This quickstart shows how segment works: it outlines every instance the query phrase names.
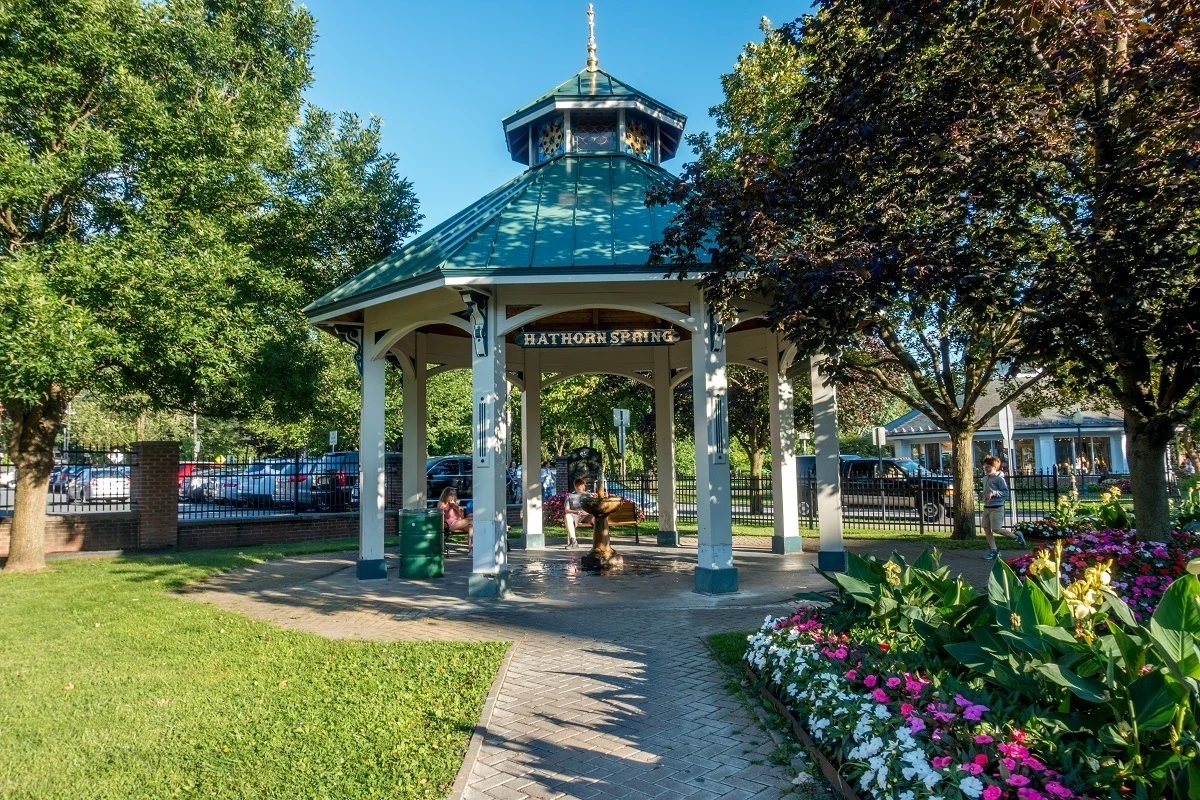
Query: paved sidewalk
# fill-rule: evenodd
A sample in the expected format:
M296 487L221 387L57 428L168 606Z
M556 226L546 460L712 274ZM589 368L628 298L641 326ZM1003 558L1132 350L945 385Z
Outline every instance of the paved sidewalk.
M779 555L738 551L741 593L717 598L692 593L694 551L621 546L630 566L623 575L595 576L578 570L579 551L512 552L514 597L504 601L466 600L467 558L450 558L446 579L432 581L387 581L359 583L354 576L353 553L296 557L222 575L189 591L188 595L288 627L332 637L383 640L501 640L516 643L463 798L777 798L790 793L790 774L769 760L775 745L724 686L726 676L708 654L702 638L712 632L756 628L767 614L778 615L791 608L795 591L825 588L825 582L811 568L813 554ZM961 554L977 562L980 552Z

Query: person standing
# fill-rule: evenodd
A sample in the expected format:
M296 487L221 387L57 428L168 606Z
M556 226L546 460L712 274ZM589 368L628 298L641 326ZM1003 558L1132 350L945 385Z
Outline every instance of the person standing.
M550 466L550 462L545 460L541 462L540 471L540 480L542 488L543 499L547 499L555 494L555 476L554 471Z
M994 455L987 455L983 461L984 475L982 489L983 508L982 519L989 552L985 555L985 560L996 560L1000 554L994 535L998 533L1003 536L1015 539L1020 547L1025 548L1027 544L1023 535L1019 533L1014 533L1004 528L1004 505L1010 493L1004 474L999 469L1000 459Z

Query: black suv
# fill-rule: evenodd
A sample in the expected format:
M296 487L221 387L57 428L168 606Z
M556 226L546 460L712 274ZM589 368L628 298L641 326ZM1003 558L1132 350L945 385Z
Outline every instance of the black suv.
M889 508L918 508L925 522L936 523L945 521L949 517L954 483L951 476L929 472L910 459L885 458L881 459L842 455L840 461L840 484L843 509L885 505ZM812 514L812 500L804 490L807 482L811 485L815 468L815 456L798 456L798 471L801 483L800 512L803 517Z
M469 455L450 455L431 458L426 461L427 483L427 499L434 501L438 500L442 491L447 488L453 488L460 500L472 498L473 474L473 461Z

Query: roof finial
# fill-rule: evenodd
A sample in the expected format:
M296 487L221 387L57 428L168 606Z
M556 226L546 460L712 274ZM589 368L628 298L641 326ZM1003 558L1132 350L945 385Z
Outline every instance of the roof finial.
M590 72L596 72L598 69L598 60L596 56L597 47L594 34L594 20L595 14L593 8L593 4L589 3L587 14L588 19L589 33L587 48L588 56L586 69Z

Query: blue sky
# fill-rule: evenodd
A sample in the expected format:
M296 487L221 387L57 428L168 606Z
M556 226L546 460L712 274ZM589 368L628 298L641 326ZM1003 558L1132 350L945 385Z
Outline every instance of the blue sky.
M307 99L325 108L382 117L386 148L399 156L401 173L413 181L428 226L443 220L518 173L523 168L507 156L500 119L582 69L586 58L586 2L501 3L472 0L311 0L305 4L317 19L318 38L313 57L315 80ZM711 128L708 109L721 100L720 75L730 71L745 42L762 39L757 25L764 14L777 25L806 13L811 4L794 0L600 0L596 5L596 35L601 68L688 116L688 133ZM665 166L677 172L690 155L683 151Z

